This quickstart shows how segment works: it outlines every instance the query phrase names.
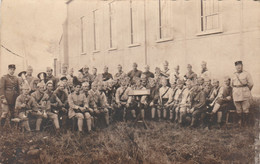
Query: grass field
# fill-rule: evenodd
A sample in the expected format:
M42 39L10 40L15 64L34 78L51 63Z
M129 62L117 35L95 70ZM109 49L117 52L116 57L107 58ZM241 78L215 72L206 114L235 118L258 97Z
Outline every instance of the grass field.
M242 129L234 126L232 129L222 130L215 129L211 130L180 128L175 128L173 124L165 122L147 122L150 128L146 130L141 127L131 127L132 123L117 123L105 129L88 134L80 136L76 134L69 133L65 134L60 137L56 137L46 132L25 134L17 131L1 133L0 144L0 163L232 163L250 163L254 161L255 153L254 143L256 134L253 128ZM39 150L34 154L28 151Z

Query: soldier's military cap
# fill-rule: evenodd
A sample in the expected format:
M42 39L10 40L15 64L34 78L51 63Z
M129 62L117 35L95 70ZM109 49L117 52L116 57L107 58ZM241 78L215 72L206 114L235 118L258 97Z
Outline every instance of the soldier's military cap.
M165 60L163 64L164 66L168 66L169 65L168 61Z
M219 80L215 79L213 79L212 82L214 83L215 82L219 82Z
M40 87L45 87L46 86L43 81L37 84L38 89Z
M60 86L65 86L65 83L61 81L60 80L57 84L58 88Z
M104 69L108 69L108 65L107 67L105 64Z
M117 64L119 65L117 66L122 68L122 65L121 64Z
M206 61L202 61L202 64L206 65L208 63Z
M27 70L33 70L32 66L29 65L27 68Z
M192 68L192 65L190 64L187 65L188 68Z
M48 67L47 66L46 71L51 70L49 71L53 71L54 70L50 67Z
M64 76L60 78L61 81L66 80L67 80L69 79L65 76Z
M173 69L178 70L179 70L180 66L178 65Z
M44 79L46 78L47 74L44 72L40 72L37 76L40 80L42 75Z
M68 64L63 63L62 66L64 68L68 68Z
M144 69L145 68L150 68L150 66L149 65L145 65Z
M14 64L10 64L9 66L8 64L8 69L16 69L16 66Z
M137 66L136 67L139 65L135 62L134 61L133 66Z
M235 63L235 67L237 65L242 65L243 64L242 61L236 61Z
M23 71L19 73L18 76L20 77L24 74L25 76L26 72L27 71Z
M54 81L51 80L47 81L46 86L49 84L52 84L53 86L53 82Z

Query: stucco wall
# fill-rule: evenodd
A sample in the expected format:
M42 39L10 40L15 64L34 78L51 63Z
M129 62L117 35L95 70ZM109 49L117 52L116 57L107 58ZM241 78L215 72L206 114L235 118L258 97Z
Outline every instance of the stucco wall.
M219 1L219 8L221 15L221 19L222 33L207 35L198 35L200 31L200 0L182 0L168 1L166 5L170 6L168 10L167 22L171 28L167 31L169 36L174 40L158 43L159 36L158 1L154 0L139 0L133 1L134 15L133 13L134 27L134 43L140 44L139 46L129 47L131 43L130 32L130 18L129 1L114 1L113 4L113 42L115 50L109 51L109 3L112 1L91 1L73 0L68 5L68 52L69 56L68 60L71 67L78 69L84 65L92 66L96 66L101 73L104 65L106 65L110 67L110 72L115 73L117 64L121 63L126 71L130 70L133 62L138 62L141 70L145 63L149 64L152 71L156 66L160 66L164 60L169 60L171 70L178 64L181 69L181 73L185 73L187 63L192 64L194 71L198 73L200 70L200 64L202 60L207 61L209 70L211 71L213 76L220 79L227 75L231 75L234 71L234 61L243 59L245 67L252 75L255 85L253 92L255 94L260 94L260 65L258 64L260 60L260 3L252 0L238 0ZM97 10L98 14L96 17L96 23L98 52L94 52L93 19L93 10ZM84 42L85 50L83 54L81 48L80 18L84 16Z

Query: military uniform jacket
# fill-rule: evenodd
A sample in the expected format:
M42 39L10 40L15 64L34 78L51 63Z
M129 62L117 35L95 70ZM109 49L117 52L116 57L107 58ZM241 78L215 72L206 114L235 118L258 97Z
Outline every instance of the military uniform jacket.
M53 88L54 90L58 87L57 86L59 79L53 76L54 75L49 76L47 75L45 80L45 84L46 83L51 80L53 83Z
M204 107L205 107L206 103L206 96L205 91L201 90L201 91L197 93L197 94L194 98L192 104L193 104L192 108L193 107L197 109L200 109Z
M35 112L36 108L36 104L34 98L32 96L28 95L27 96L23 94L21 94L21 95L17 97L15 107L17 116L20 112L25 112L27 110L34 110ZM22 109L21 105L23 104L27 104L26 105L25 109Z
M8 104L11 105L15 105L16 99L18 96L20 92L19 82L17 77L7 74L9 75L5 75L1 78L0 85L0 98L4 98L6 99Z
M108 79L113 79L112 74L111 74L107 72L106 73L102 73L102 80L105 81L110 80Z
M78 107L84 107L88 108L89 107L88 103L89 105L89 102L87 98L84 93L80 93L78 94L75 92L71 93L68 97L68 102L70 107L69 110L68 114L69 118L73 118L71 117L75 116L76 113L75 113L74 109L78 109Z
M142 75L143 73L146 77L146 79L150 78L154 78L154 74L152 72L148 71L149 72L143 72Z
M135 70L132 70L127 74L128 78L129 76L131 81L134 77L139 77L140 78L142 73L143 72L139 70L133 71Z
M149 103L154 102L152 103L157 104L159 100L159 87L157 86L153 86L155 87L150 88L150 94L147 98Z
M62 91L58 89L54 91L54 95L56 95L59 100L62 104L66 106L68 103L68 94L64 91Z
M125 77L126 75L123 71L121 72L117 72L114 76L115 79L118 80L121 78Z
M44 109L42 110L50 109L50 105L49 98L48 94L44 93L41 93L41 92L37 90L37 91L34 92L30 95L33 97L36 104L37 108Z
M250 91L254 84L251 76L247 71L244 71L240 73L235 72L232 78L233 96L234 101L242 101L249 100L251 97L251 91Z
M188 80L188 79L193 81L194 80L197 78L197 74L192 71L191 72L187 72L185 75L186 79Z
M121 102L130 103L131 101L131 96L129 96L129 91L130 93L132 89L129 87L124 87L126 88L120 87L116 90L115 99L116 99L116 103L119 104Z

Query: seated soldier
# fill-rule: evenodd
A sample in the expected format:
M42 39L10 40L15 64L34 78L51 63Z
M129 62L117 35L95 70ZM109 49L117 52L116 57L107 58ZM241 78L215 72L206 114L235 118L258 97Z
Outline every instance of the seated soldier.
M37 84L37 90L30 95L34 98L36 105L36 109L33 113L32 111L32 116L35 116L37 118L36 125L36 131L40 131L41 124L42 120L42 118L47 118L47 114L46 111L49 104L48 96L45 92L45 87L46 87L43 81Z
M80 92L81 87L81 83L75 83L74 88L74 92L69 95L68 99L69 107L70 107L69 110L68 115L69 119L73 118L73 117L77 118L78 124L78 130L81 134L82 133L83 127L83 121L85 115L87 125L87 129L89 133L91 130L91 117L90 113L93 113L93 109L89 108L89 101L85 94L81 93Z
M90 91L89 92L89 104L92 109L93 107L93 112L96 117L104 116L106 125L108 126L109 124L109 112L108 108L107 99L105 95L103 91L102 93L102 82L96 83L98 82L94 82L93 84L92 82L92 87Z
M59 113L58 106L59 101L57 97L54 93L53 88L53 82L51 81L49 81L46 83L47 89L45 92L48 96L48 102L49 104L46 109L47 109L47 114L48 118L50 118L53 122L56 129L56 132L59 132L60 131L60 127L59 123L58 114Z
M159 98L160 112L157 114L159 114L158 116L160 120L161 116L161 113L163 113L163 118L166 119L167 115L167 110L169 106L170 92L170 88L166 85L168 84L168 80L166 78L162 78L162 86L159 90Z
M190 127L195 127L198 120L202 119L202 120L205 118L201 118L202 114L206 113L207 108L206 107L206 95L205 91L198 86L194 86L193 93L194 97L193 95L191 101L192 106L190 107L192 107L189 111L192 115L192 119Z
M67 128L66 123L67 125L68 111L69 107L68 100L68 95L65 90L65 84L63 82L59 82L57 85L58 88L55 90L53 94L57 97L58 100L57 111L53 113L58 113L58 117L61 123L62 128L65 130Z
M156 110L157 110L158 116L159 117L160 110L158 110L159 102L159 85L156 84L156 79L154 78L149 78L149 84L150 94L151 95L147 96L147 102L151 110L151 119L154 119L155 117Z
M222 115L226 116L227 111L234 106L232 98L232 94L231 79L229 77L225 77L224 79L225 85L220 88L219 92L215 101L213 105L213 109L211 113L212 116L218 113L217 116L217 121L220 127L221 125L222 119ZM211 120L212 122L212 119Z
M186 86L182 92L183 93L179 95L180 99L178 106L179 110L179 124L182 125L184 124L187 113L187 109L190 109L191 107L190 97L192 86L192 82L191 80L187 80L185 84L186 84ZM179 88L181 87L180 85Z
M36 104L33 98L29 95L30 89L28 85L23 85L22 88L22 93L21 95L17 97L15 107L15 114L16 118L17 116L21 119L22 127L26 129L27 131L31 131L29 124L29 113L33 112L31 111L36 111Z
M131 89L128 85L130 79L127 77L126 77L120 80L120 82L121 86L116 90L115 98L116 104L116 112L115 114L116 120L121 120L121 121L125 120L125 116L127 108L129 108L129 105L131 101L132 96L129 96L129 91L130 93Z
M209 108L213 105L211 104L215 102L220 89L219 82L218 80L214 79L213 78L212 88L209 93L208 97L207 98L207 104L209 107Z
M145 106L147 106L146 97L147 96L139 95L133 95L135 96L131 96L131 101L129 109L131 112L131 113L134 120L138 114L143 121L145 114ZM141 78L135 77L133 80L133 81L135 84L132 88L132 90L143 90L147 88L143 87Z

